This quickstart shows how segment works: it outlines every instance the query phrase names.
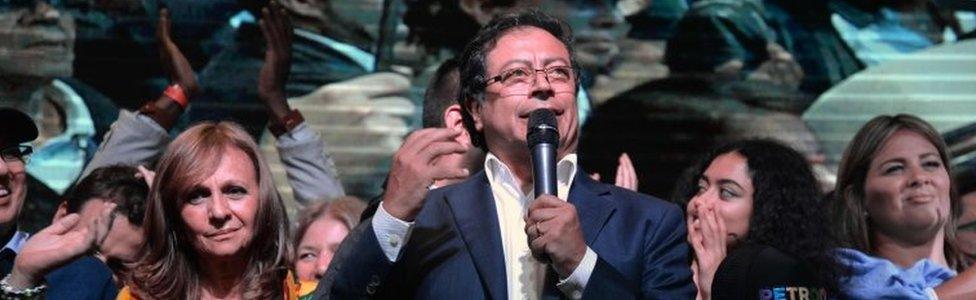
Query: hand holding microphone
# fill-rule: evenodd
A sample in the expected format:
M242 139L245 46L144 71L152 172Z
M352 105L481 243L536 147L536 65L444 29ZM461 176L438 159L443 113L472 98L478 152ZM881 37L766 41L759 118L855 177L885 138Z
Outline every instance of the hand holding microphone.
M568 277L579 264L586 252L586 247L575 206L568 202L557 198L556 171L556 157L559 144L559 136L556 120L552 111L544 109L537 109L530 114L527 133L528 145L532 154L533 176L536 199L530 204L525 219L525 228L530 248L535 258L544 263L551 264L557 273L563 278Z

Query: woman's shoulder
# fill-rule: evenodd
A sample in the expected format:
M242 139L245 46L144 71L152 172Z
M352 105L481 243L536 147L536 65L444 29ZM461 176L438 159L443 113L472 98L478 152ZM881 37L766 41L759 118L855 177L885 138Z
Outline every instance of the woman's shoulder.
M810 264L778 249L769 246L754 244L748 244L731 249L716 272L712 287L713 299L744 299L765 298L767 294L769 299L828 299L825 285L817 279L816 273Z
M138 300L138 298L133 295L129 286L124 286L119 292L117 295L116 300Z
M317 285L318 281L300 281L289 272L285 280L285 299L290 300L308 300L313 298Z
M882 257L878 257L852 249L838 249L835 253L836 257L850 269L850 276L841 280L841 288L848 299L876 299L881 298L926 299L934 293L934 288L943 282L954 277L957 273L928 259L920 260L910 267L903 268Z

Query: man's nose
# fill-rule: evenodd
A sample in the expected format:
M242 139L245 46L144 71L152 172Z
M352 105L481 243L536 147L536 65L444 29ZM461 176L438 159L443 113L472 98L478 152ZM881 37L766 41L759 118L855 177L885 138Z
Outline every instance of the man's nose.
M535 71L533 75L535 80L533 82L531 93L532 98L543 100L547 100L554 96L554 92L550 82L548 76L545 71Z

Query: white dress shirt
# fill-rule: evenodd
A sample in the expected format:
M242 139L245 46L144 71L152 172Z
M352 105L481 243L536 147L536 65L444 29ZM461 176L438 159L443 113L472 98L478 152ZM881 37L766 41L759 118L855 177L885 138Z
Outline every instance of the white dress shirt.
M529 205L534 198L533 189L523 193L517 180L507 166L490 152L485 159L485 171L491 187L496 209L505 261L508 295L507 299L539 299L543 292L546 266L532 257L524 227L525 223L523 218ZM372 221L373 229L384 253L391 262L396 261L403 245L408 238L413 223L400 220L387 213L381 203ZM564 294L574 299L579 299L597 262L598 255L588 246L581 262L569 277L561 278L557 286ZM557 163L557 197L566 201L577 169L577 154L568 154Z

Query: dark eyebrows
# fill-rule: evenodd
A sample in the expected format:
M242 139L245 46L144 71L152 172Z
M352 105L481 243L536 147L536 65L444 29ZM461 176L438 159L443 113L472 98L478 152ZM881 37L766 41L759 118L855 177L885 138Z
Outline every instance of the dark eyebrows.
M699 177L697 181L699 182L704 181L707 183L709 182L709 178L706 174L702 173Z
M899 157L895 157L881 162L876 166L879 167L879 168L885 166L886 164L893 163L895 162L904 164L906 160L903 158Z
M527 66L531 66L531 62L527 60L521 59L515 59L509 61L502 65L500 69L501 71L499 72L502 72L507 69L512 65L519 64Z
M735 181L731 179L720 179L718 182L719 185L727 184L731 184L741 190L745 190L745 189L742 185Z
M300 251L309 251L318 252L319 250L317 247L308 245L300 245L298 249Z
M500 69L504 71L512 65L518 64L534 68L531 61L523 59L514 59L509 61L502 65ZM570 66L570 62L566 59L562 57L551 57L543 60L543 67L547 66L555 62L561 62L566 64L566 66Z
M726 179L725 178L717 180L716 185L731 184L738 188L742 190L744 190L743 186L737 182L731 179ZM707 183L709 182L709 178L706 174L702 174L699 179L698 182L704 181Z
M554 62L561 62L565 63L568 67L570 64L570 62L564 58L560 57L551 57L543 60L543 65L546 66L550 65Z

